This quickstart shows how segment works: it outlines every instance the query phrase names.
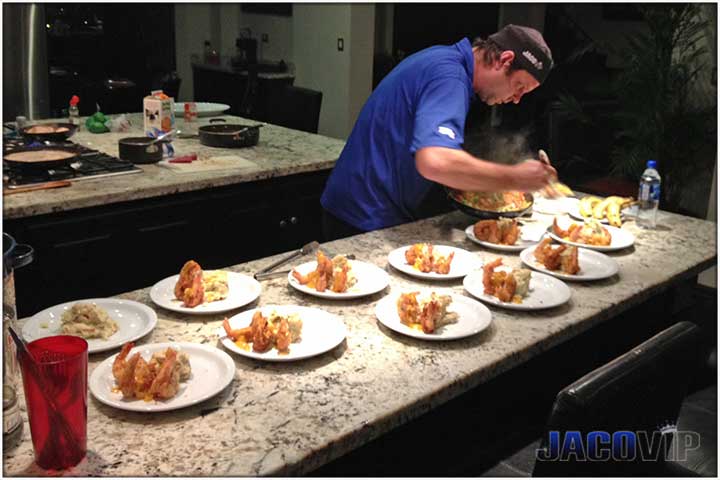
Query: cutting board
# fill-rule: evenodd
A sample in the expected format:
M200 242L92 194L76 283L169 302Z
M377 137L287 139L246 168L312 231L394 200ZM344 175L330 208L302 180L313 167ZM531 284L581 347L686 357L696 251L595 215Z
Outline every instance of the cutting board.
M158 166L164 167L179 173L194 173L218 170L230 170L258 168L257 164L242 157L237 155L223 155L221 156L214 156L206 158L200 158L190 163L168 163L168 160L164 160L158 163Z

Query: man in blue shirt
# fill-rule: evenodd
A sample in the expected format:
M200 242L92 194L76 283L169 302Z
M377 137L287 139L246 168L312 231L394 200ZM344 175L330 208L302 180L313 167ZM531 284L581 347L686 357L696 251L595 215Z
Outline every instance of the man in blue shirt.
M471 45L467 38L451 46L434 46L407 57L385 77L368 99L329 178L321 200L324 211L323 226L327 240L405 223L420 217L418 207L435 182L460 190L481 191L521 190L534 191L546 186L557 174L551 166L530 159L516 165L502 165L478 159L462 149L465 120L474 94L489 105L513 102L517 104L523 95L537 88L546 77L552 65L551 53L539 32L527 27L509 25L484 40L478 39Z

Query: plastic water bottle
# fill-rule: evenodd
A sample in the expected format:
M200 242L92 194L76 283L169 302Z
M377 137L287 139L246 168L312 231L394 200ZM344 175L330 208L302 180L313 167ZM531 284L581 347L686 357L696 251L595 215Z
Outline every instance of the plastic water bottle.
M650 229L656 228L657 212L660 198L661 178L659 173L656 169L656 160L648 160L646 169L643 173L640 180L638 198L639 203L638 208L637 222L640 227Z

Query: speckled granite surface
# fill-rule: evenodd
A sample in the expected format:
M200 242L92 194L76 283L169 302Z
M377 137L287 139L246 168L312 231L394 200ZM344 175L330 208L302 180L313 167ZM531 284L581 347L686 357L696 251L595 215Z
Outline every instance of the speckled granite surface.
M307 172L332 169L343 147L345 141L268 124L261 128L259 143L254 147L235 149L214 148L201 145L198 139L178 139L173 142L176 156L197 153L199 163L217 157L238 156L252 164L236 168L189 173L174 171L156 164L139 165L143 173L75 182L70 187L15 194L3 197L3 215L5 219L19 218L48 213L203 189ZM130 132L119 133L91 134L84 128L72 137L73 141L118 157L118 140L125 137L142 136L143 124L141 114L129 114L133 126ZM208 124L209 119L201 118L196 123L194 132L186 128L182 119L177 120L176 127L184 133L197 133L196 127ZM227 115L223 117L230 123L240 123L254 125L259 122Z
M465 391L525 361L702 270L716 262L716 223L660 212L658 230L642 231L631 221L623 227L638 237L633 248L610 254L620 265L619 275L597 282L569 283L573 296L568 304L554 309L529 313L490 308L494 316L491 327L475 337L449 342L425 342L393 333L376 323L374 304L387 293L424 284L391 269L385 257L394 248L418 241L452 244L473 251L484 259L497 256L466 239L463 230L473 219L457 212L422 221L333 242L326 246L334 252L354 252L359 258L387 269L392 279L387 290L365 299L337 302L307 297L288 286L284 277L264 282L259 304L296 304L316 306L341 316L349 332L345 343L328 353L305 361L283 364L264 363L234 356L238 371L235 380L223 393L196 406L177 411L151 415L124 412L103 405L92 398L89 403L88 456L68 476L207 476L290 475L308 472ZM157 328L140 342L189 341L218 345L214 332L223 317L189 317L155 308L160 319ZM4 453L5 475L43 475L34 464L27 422L21 445ZM250 275L273 259L264 259L230 268ZM152 306L148 288L122 295ZM464 293L461 280L433 285ZM92 356L90 369L109 356L112 352ZM504 255L507 264L520 265L518 255Z

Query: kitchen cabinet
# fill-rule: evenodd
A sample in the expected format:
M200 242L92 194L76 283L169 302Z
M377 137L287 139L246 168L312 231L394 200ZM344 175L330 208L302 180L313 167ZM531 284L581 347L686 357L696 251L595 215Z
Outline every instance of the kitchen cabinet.
M208 269L226 267L297 248L312 240L322 241L320 196L329 172L327 170L165 196L5 221L5 230L20 242L30 244L36 251L35 262L16 272L18 314L26 316L58 303L84 298L101 297L150 286L163 278L178 273L184 262L192 258Z

